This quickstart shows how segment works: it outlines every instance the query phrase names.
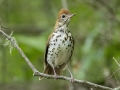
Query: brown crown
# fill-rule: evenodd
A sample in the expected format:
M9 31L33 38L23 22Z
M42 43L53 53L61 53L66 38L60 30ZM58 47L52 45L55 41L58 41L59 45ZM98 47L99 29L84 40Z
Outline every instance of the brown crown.
M64 9L64 8L60 10L58 14L58 18L60 18L62 14L70 14L70 11L68 9Z

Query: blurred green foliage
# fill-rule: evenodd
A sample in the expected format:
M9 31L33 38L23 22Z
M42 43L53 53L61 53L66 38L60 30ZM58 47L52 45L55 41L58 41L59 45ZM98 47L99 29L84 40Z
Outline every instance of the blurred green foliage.
M88 80L94 82L103 84L106 82L110 82L111 78L114 79L115 83L120 80L120 71L117 72L110 78L109 78L119 67L112 58L115 57L120 64L120 38L119 40L120 34L120 0L110 0L106 1L102 0L66 0L69 8L72 13L76 13L76 16L72 18L69 28L75 40L75 48L73 56L71 62L71 68L73 72L74 77L79 79ZM3 29L6 33L10 34L13 30L13 35L16 39L18 43L21 48L37 69L41 72L43 71L43 65L45 48L45 44L49 35L52 31L56 20L58 11L62 8L62 4L60 0L0 0L0 15L1 21L3 26L10 28L10 29ZM9 48L3 46L5 39L0 34L0 83L20 82L33 81L37 81L39 77L33 77L33 72L15 48L11 55L9 52Z

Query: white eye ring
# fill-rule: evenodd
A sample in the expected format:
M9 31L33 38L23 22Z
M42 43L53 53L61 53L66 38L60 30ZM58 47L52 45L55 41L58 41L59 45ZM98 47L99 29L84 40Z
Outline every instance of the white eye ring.
M67 16L64 14L60 17L65 18Z

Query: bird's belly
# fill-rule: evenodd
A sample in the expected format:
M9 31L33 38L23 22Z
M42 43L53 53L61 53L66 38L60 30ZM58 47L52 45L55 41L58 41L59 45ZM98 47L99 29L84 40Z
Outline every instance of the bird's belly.
M61 35L63 36L57 38L57 41L56 39L56 35L54 36L53 37L50 42L50 43L47 56L47 62L52 66L56 67L63 64L64 63L68 63L66 62L70 59L73 49L73 40L72 42L70 38L72 37L67 37L66 34Z
M67 62L69 58L71 55L71 53L72 47L68 47L68 46L70 43L70 41L65 41L63 45L61 42L59 43L61 46L59 50L56 50L56 53L58 53L58 56L56 56L55 61L55 66L60 65ZM62 50L59 52L57 51Z

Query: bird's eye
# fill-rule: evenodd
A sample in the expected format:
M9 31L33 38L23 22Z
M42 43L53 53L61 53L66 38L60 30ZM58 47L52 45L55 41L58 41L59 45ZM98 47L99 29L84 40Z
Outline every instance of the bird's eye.
M63 18L67 17L63 14L62 17Z

